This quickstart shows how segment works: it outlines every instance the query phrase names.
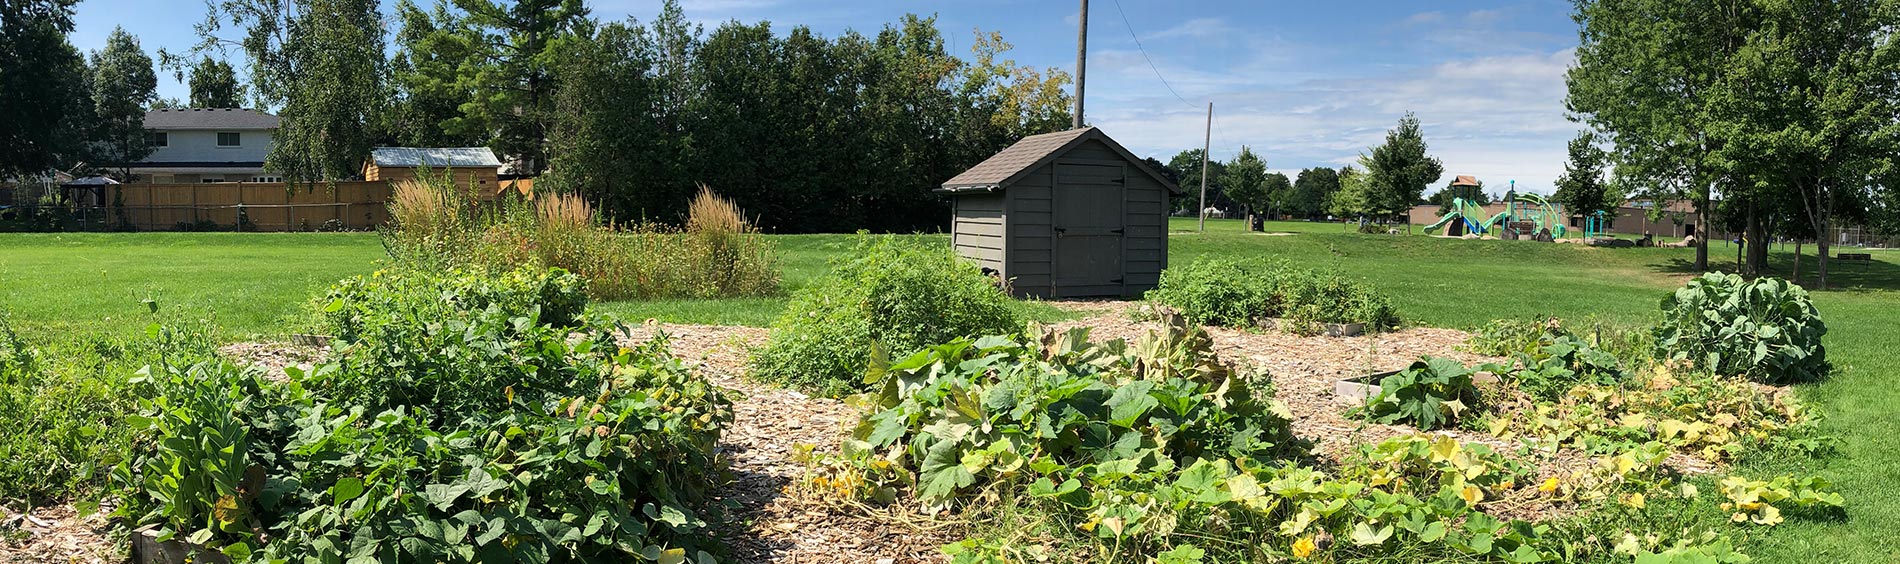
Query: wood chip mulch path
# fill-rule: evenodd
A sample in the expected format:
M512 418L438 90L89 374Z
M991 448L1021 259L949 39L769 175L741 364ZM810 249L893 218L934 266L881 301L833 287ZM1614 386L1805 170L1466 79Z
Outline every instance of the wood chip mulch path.
M99 564L125 561L127 557L120 545L110 540L108 527L102 513L80 518L71 505L37 508L25 513L18 513L0 506L0 564L39 563Z

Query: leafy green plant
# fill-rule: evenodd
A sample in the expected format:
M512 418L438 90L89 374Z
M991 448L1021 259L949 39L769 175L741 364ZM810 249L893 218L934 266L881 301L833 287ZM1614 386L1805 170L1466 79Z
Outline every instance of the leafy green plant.
M1098 472L1129 474L1154 464L1169 465L1202 456L1268 459L1293 443L1285 414L1271 404L1265 375L1238 372L1214 359L1205 333L1176 321L1166 334L1153 334L1130 346L1115 340L1099 347L1088 342L1085 329L1059 333L1037 328L1019 337L995 336L976 340L962 339L926 349L886 367L872 368L879 387L866 401L871 410L846 444L846 453L876 453L896 449L903 467L915 469L918 496L927 504L945 505L968 489L1055 473L1059 468L1095 464Z
M1465 413L1478 405L1479 395L1472 378L1473 371L1453 359L1427 357L1413 363L1407 368L1379 380L1380 392L1368 400L1362 411L1369 420L1389 424L1407 423L1426 430L1447 427L1457 422Z
M1654 331L1656 355L1660 358L1685 360L1699 368L1773 384L1812 381L1824 377L1830 370L1821 338L1828 331L1806 290L1783 279L1768 277L1750 281L1736 274L1712 273L1697 277L1662 300L1663 321Z
M1285 329L1308 336L1322 332L1324 324L1364 323L1371 332L1397 327L1398 320L1390 301L1366 283L1333 273L1296 268L1280 261L1237 262L1220 259L1204 259L1165 270L1159 285L1146 296L1148 300L1174 307L1195 322L1232 327L1251 327L1264 318L1286 317Z
M1282 309L1270 269L1256 263L1243 263L1221 259L1201 259L1185 265L1168 268L1164 271L1156 288L1148 292L1146 299L1177 308L1189 319L1197 323L1231 327L1250 327L1258 318L1275 315Z
M542 403L574 390L592 389L606 378L601 360L615 351L610 333L582 315L587 296L579 278L560 270L525 267L497 277L472 276L458 272L385 271L341 282L320 300L326 325L335 328L339 342L331 363L316 370L306 383L330 397L376 410L397 406L424 409L452 423L464 414L498 410L515 399ZM570 339L570 334L580 328L588 338Z
M1004 333L1020 329L1023 319L1009 308L1010 298L993 286L991 279L946 247L907 242L891 237L862 236L849 259L834 264L832 272L823 280L797 294L773 326L771 341L751 358L751 375L827 395L840 395L867 389L863 376L875 348L903 355L925 346L968 336Z
M1786 509L1812 510L1817 509L1838 509L1846 505L1843 496L1834 490L1829 482L1817 476L1801 478L1791 475L1782 475L1766 481L1748 479L1741 476L1729 476L1720 482L1721 492L1729 500L1721 505L1722 510L1733 512L1731 520L1738 523L1750 522L1771 527L1783 521L1782 511Z
M0 418L9 432L0 433L0 503L36 504L72 500L83 509L92 506L102 491L108 469L123 460L130 448L132 433L124 418L136 412L136 395L128 392L128 377L142 365L193 361L212 357L214 342L207 328L198 323L183 323L124 336L88 334L56 335L29 343L0 315Z
M599 561L712 562L702 511L719 469L715 451L721 429L732 419L731 407L716 388L665 352L664 338L596 360L612 380L546 404L514 399L496 410L470 414L451 425L402 406L380 411L333 400L301 385L308 376L293 368L290 382L277 384L224 364L195 364L141 380L153 396L136 422L143 440L132 461L113 470L123 503L115 514L132 525L159 524L161 537L186 539L241 561L339 561L368 558L383 561L494 562Z
M1582 339L1566 334L1557 334L1548 338L1532 352L1516 352L1514 361L1507 365L1488 365L1486 368L1538 401L1556 401L1576 386L1583 384L1615 386L1625 379L1627 374L1619 360L1611 353L1595 348Z

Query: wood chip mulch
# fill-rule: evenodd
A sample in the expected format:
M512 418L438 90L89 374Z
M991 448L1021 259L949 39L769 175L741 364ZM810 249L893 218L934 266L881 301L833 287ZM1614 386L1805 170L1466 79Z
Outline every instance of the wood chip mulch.
M0 564L43 563L96 564L125 561L127 557L123 545L112 541L103 515L96 513L81 519L71 505L36 508L26 513L18 513L0 506Z
M820 452L835 452L859 415L840 400L816 397L742 378L750 348L764 345L770 332L761 328L718 326L649 324L633 330L622 342L633 344L647 341L656 328L667 335L669 349L683 360L698 362L713 383L734 392L735 421L724 431L720 447L728 461L731 479L719 496L730 508L714 527L735 562L743 564L845 562L885 564L944 561L938 547L958 539L936 531L924 531L876 518L875 513L802 502L787 495L784 488L803 472L803 465L793 460L795 445L811 445Z

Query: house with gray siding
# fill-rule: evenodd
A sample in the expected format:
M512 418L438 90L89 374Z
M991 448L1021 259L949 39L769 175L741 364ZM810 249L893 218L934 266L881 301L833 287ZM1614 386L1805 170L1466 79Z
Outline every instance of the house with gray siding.
M1015 295L1048 298L1077 297L1135 297L1156 286L1167 263L1167 200L1180 189L1101 131L1091 127L1027 137L946 182L937 190L953 198L952 240L957 252L1005 281Z
M140 183L254 182L281 181L278 177L266 175L263 168L265 158L273 144L280 118L271 114L253 110L226 108L194 108L190 109L157 109L146 112L144 125L151 139L152 153L129 168Z

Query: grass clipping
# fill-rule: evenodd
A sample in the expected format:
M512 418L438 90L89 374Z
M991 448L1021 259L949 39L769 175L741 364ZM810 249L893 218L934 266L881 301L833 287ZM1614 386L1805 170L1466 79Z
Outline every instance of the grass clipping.
M652 222L617 227L602 219L587 201L572 194L546 194L527 199L510 192L486 202L474 186L458 186L446 178L426 175L423 179L396 183L389 205L393 223L381 230L386 248L400 262L424 268L465 268L503 272L524 264L562 268L586 278L590 296L602 300L743 297L773 295L779 291L780 278L774 249L746 219L740 207L703 186L691 204L684 228Z

